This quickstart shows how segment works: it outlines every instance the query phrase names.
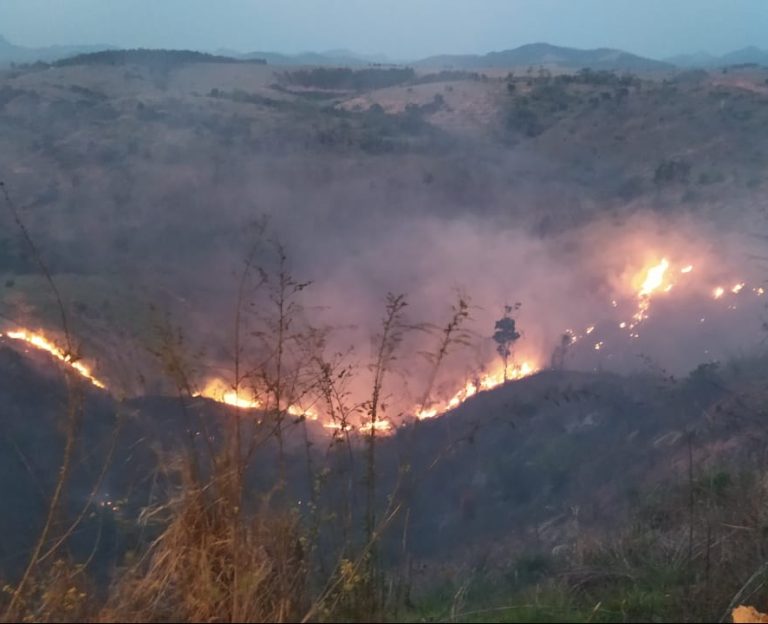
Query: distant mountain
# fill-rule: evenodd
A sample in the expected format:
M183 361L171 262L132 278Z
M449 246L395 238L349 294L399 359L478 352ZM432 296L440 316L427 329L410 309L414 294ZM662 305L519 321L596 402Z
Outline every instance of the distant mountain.
M724 65L746 64L753 63L761 65L768 65L768 51L753 46L749 46L729 53L721 57L722 63Z
M589 67L598 70L616 70L647 71L671 69L671 64L639 56L624 51L606 48L602 48L587 50L556 46L544 43L534 43L507 50L480 55L443 55L430 57L417 62L418 66L464 69L495 68L548 65L574 69Z
M447 54L433 56L405 64L419 67L448 68L463 70L471 69L540 66L556 66L569 69L591 68L597 70L636 71L654 71L681 68L700 68L747 64L768 65L768 50L750 46L719 56L702 51L657 60L610 48L580 49L541 43L532 43L510 49L482 54ZM309 51L293 54L262 51L244 52L224 48L213 51L214 56L247 61L265 60L270 65L284 66L297 65L363 67L373 65L403 65L381 54L369 55L361 54L345 49L335 49L318 52ZM14 63L55 62L80 55L119 50L116 46L106 44L86 45L58 45L36 48L15 45L0 35L0 67Z
M706 52L699 52L691 54L684 54L671 57L663 60L679 67L697 68L714 67L722 67L731 65L750 64L755 64L768 66L768 51L759 48L755 46L750 46L719 56L713 55Z
M114 46L104 44L94 45L57 45L39 48L32 48L14 45L0 35L0 66L15 63L51 62L79 54L115 49Z

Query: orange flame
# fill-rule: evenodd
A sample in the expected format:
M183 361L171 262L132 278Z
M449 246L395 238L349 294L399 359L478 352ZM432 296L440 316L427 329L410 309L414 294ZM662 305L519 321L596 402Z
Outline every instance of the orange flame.
M505 379L503 366L499 366L496 370L469 381L448 400L432 404L416 412L416 418L421 420L433 418L457 407L471 397L481 391L490 390L503 384ZM531 375L539 371L540 367L532 361L524 361L519 364L511 366L507 371L507 381L518 380Z
M665 283L665 277L670 266L670 262L666 258L662 258L659 263L650 267L644 272L644 276L637 293L638 302L636 312L632 315L632 320L627 326L631 331L639 324L648 318L648 312L651 300L653 294L660 290L667 293L671 291L674 286L674 282L669 282ZM680 269L680 273L687 274L693 270L693 265L686 265Z
M638 293L638 297L648 297L662 285L666 271L669 267L669 261L664 257L658 264L648 269L646 276Z
M243 410L262 409L264 406L262 402L250 392L246 391L241 388L237 390L231 385L219 378L215 377L208 380L201 391L197 392L195 396L206 398L221 403ZM298 417L305 417L311 420L317 420L318 416L317 412L310 407L304 408L298 405L291 405L285 410L288 414Z
M211 378L206 383L202 390L194 395L202 397L240 409L258 409L262 407L262 403L254 397L248 399L242 391L235 390L235 388L218 378Z
M449 399L444 401L433 403L429 406L416 412L416 418L422 420L438 416L457 407L469 398L481 391L492 389L504 383L504 367L500 365L497 369L468 382ZM219 378L211 378L195 396L199 396L240 409L263 409L263 403L251 394L250 398L242 391L236 392L232 385ZM540 367L532 361L526 361L510 366L507 371L507 381L521 379L539 371ZM370 422L364 422L356 427L348 423L344 428L339 422L323 422L324 429L343 431L355 430L366 435L371 432L372 426ZM291 405L285 410L292 415L305 417L312 420L319 420L319 415L315 409ZM380 419L373 426L377 433L390 434L394 431L394 424L389 419Z
M10 331L0 335L4 335L13 340L20 341L39 350L46 352L66 365L88 381L97 388L106 389L106 384L94 376L91 369L81 361L77 360L69 353L60 347L40 333L36 333L25 329Z

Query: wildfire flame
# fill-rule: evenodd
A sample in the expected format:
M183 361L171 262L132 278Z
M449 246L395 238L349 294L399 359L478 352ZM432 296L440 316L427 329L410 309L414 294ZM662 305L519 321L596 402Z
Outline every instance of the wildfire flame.
M638 293L638 297L649 297L662 285L665 274L669 267L669 261L664 257L658 264L649 268L645 278Z
M264 403L247 390L241 389L236 390L233 386L220 378L215 377L208 380L203 387L195 396L202 397L243 410L251 410L264 409ZM298 417L304 417L311 420L318 420L318 414L312 407L304 408L298 405L289 405L285 410L288 414Z
M433 402L427 407L421 409L415 408L413 412L417 419L422 420L435 417L455 408L479 392L492 389L501 385L505 382L504 366L500 365L491 372L483 374L467 382L446 401ZM253 410L264 409L264 404L249 391L242 389L236 391L234 387L217 376L208 380L200 391L194 395L199 396L243 410ZM506 381L518 380L538 372L541 368L531 359L507 367ZM338 422L329 421L322 424L324 428L337 431L348 431L355 430L363 434L371 434L372 422L364 422L357 426L348 423L344 426ZM286 411L293 416L304 416L312 420L319 420L319 415L313 408L305 409L292 404ZM395 427L390 420L383 418L373 423L373 428L378 433L386 435L393 433Z
M505 382L504 368L502 366L490 373L483 374L479 378L469 381L448 400L432 404L416 412L415 417L421 420L433 418L455 408L480 391L490 390L501 385ZM522 362L508 368L506 377L506 381L518 380L531 375L539 371L541 367L531 360Z
M262 407L262 403L254 398L249 399L244 394L225 382L219 378L211 378L205 384L201 391L197 392L194 396L199 396L240 409L258 409Z
M664 257L659 263L649 268L646 272L637 294L638 303L637 310L632 317L632 322L628 324L631 331L639 324L648 318L648 312L652 295L663 286L665 276L670 265L669 261ZM662 288L665 292L669 292L674 284L670 283ZM630 334L634 337L637 334Z
M91 369L81 361L77 360L73 356L40 333L32 332L26 329L18 329L20 330L9 331L0 335L16 341L20 341L36 349L46 352L76 372L96 387L102 389L106 389L106 384L94 376Z

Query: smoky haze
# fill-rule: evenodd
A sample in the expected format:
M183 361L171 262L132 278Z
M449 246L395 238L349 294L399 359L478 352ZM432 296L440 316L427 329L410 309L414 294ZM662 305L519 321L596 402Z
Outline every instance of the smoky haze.
M290 270L297 280L312 282L298 297L306 323L329 329L327 353L344 353L359 372L351 391L358 402L364 400L370 386L366 368L374 355L387 292L405 294L408 325L432 324L433 331L410 330L398 350L397 372L386 385L393 413L408 413L419 401L429 380L430 362L422 354L434 351L459 295L470 303L469 345L452 348L435 383L433 398L448 399L465 381L500 367L491 334L506 305L512 306L522 337L514 346L512 362L547 369L564 332L577 337L564 360L569 370L622 372L661 371L681 376L703 363L752 353L761 336L763 300L756 291L763 283L763 265L754 258L764 255L765 242L746 233L757 215L748 212L739 219L708 217L685 211L666 216L652 203L635 203L628 213L609 216L589 212L574 216L569 194L550 185L548 194L541 189L552 172L541 165L542 182L512 189L492 174L462 188L463 194L448 193L447 180L426 183L407 166L378 173L351 161L311 166L298 154L272 164L271 176L252 175L233 167L226 183L214 188L207 202L188 189L181 196L202 206L215 205L221 222L208 225L225 230L256 216L267 216L268 229L264 237L239 236L237 245L208 242L196 251L179 247L189 264L163 279L154 268L136 279L144 283L158 282L190 303L174 309L193 342L207 349L209 372L231 369L232 312L249 240L259 240L257 262L275 271L274 253L268 240L277 239L285 246ZM627 328L638 309L638 293L648 269L668 259L670 292L653 294L647 315L633 331ZM499 175L524 164L506 160L487 168ZM259 306L269 306L269 297L262 291L253 295ZM718 285L729 291L721 301L712 297ZM542 233L543 217L559 224ZM730 293L734 285L745 283L744 293ZM166 183L158 183L156 193L167 193ZM473 153L468 142L454 148ZM441 163L455 174L454 163Z
M580 178L584 173L522 147L508 151L473 137L437 138L437 150L371 155L327 149L323 157L299 147L307 136L280 129L281 143L264 146L241 128L233 133L221 122L200 121L200 112L191 106L156 113L157 130L116 148L108 136L104 152L93 146L79 157L74 137L58 149L66 172L48 192L64 198L26 211L32 230L45 236L45 249L67 259L60 272L119 276L120 285L132 288L129 304L108 288L102 297L137 314L154 305L167 310L195 349L203 349L198 376L231 376L233 321L239 279L252 244L259 243L256 263L274 269L273 238L283 243L295 279L313 282L299 297L308 324L331 329L327 352L346 353L360 371L353 389L356 401L364 400L370 384L366 377L388 292L406 294L408 323L445 326L459 294L470 302L469 345L452 350L436 380L435 397L447 398L467 380L500 366L491 334L505 306L521 305L514 313L522 337L514 346L513 361L545 369L566 330L578 338L564 359L567 369L627 372L654 368L682 375L701 363L750 352L761 336L762 301L752 290L762 284L761 265L752 258L764 255L764 241L744 234L763 218L751 203L729 196L729 212L706 205L666 212L664 204L677 199L603 197L614 181L612 165L586 188ZM438 332L409 331L399 350L397 370L387 386L395 411L412 410L428 383L430 366L422 354L437 349ZM124 353L123 371L143 366L149 331L134 325L121 334L125 319L93 324L86 309L83 336L107 370ZM663 259L670 261L674 290L655 296L635 338L618 324L632 322L644 273ZM36 155L14 154L12 185L17 195L33 197L40 193L40 177L19 165ZM40 314L27 310L25 297L7 296L14 317L39 322ZM713 301L713 289L747 283L746 292ZM149 114L130 99L123 105L130 114ZM267 218L267 232L258 236L253 225ZM270 306L263 290L253 298L261 306ZM90 154L102 154L95 165L86 164ZM156 371L144 377L159 380L163 375ZM677 274L690 263L691 275ZM247 345L258 353L256 340Z
M341 349L345 343L353 345L364 363L371 355L367 345L383 312L383 292L406 292L409 320L445 325L458 293L471 302L471 347L455 349L440 373L444 392L455 393L457 381L499 367L491 335L506 305L522 304L514 314L523 337L515 344L513 360L546 369L562 334L568 330L579 336L565 360L569 369L614 371L663 370L680 376L701 363L752 353L760 332L763 302L753 289L762 284L761 266L748 258L764 249L762 244L735 231L729 235L689 215L672 218L642 212L625 219L593 221L562 234L541 238L523 225L501 225L496 217L443 219L435 216L415 216L375 228L375 236L348 229L341 234L361 239L361 249L344 249L343 242L319 245L307 261L316 280L307 297L324 309L315 316L345 330L338 332L333 343ZM425 383L427 366L417 353L436 350L439 337L415 332L406 339L401 356L408 392L399 387L396 394L415 400ZM636 326L636 338L618 324L631 323L638 304L638 291L648 268L668 258L673 289L652 299L647 318ZM719 283L730 289L738 283L747 283L747 291L718 302L711 297ZM690 264L694 268L688 275L679 272Z

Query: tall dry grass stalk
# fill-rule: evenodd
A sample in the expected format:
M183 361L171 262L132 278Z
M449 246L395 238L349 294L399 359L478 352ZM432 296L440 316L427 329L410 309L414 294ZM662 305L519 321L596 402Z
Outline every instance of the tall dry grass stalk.
M181 499L169 504L170 521L159 537L153 541L140 560L125 571L100 616L101 621L285 622L298 620L308 608L306 593L307 565L299 517L289 512L252 515L242 522L232 523L232 510L224 499L209 500L205 493L186 486Z

